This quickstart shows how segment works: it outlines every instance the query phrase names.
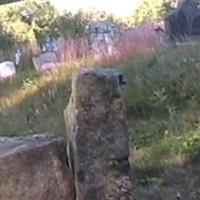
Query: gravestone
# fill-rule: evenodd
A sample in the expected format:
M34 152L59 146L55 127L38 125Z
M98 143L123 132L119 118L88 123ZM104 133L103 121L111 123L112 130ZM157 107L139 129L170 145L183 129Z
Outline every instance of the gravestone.
M74 174L74 178L76 195L76 200L133 200L132 182L130 176L129 153L129 137L127 127L126 113L120 87L125 83L123 75L119 72L112 69L84 69L73 75L72 86L72 93L67 107L65 111L65 118L67 130L67 136L69 165Z
M110 55L114 53L114 50L115 44L117 41L119 37L119 31L117 25L109 21L100 21L92 24L90 26L88 32L89 30L89 41L92 49L94 53L101 54L108 54Z
M44 41L42 47L42 51L45 52L55 52L55 54L58 50L58 39L54 37L51 37L47 36Z
M67 166L66 148L66 144L63 138L50 135L46 134L36 135L18 138L0 138L0 199L3 200L74 200L74 189L73 180L69 170Z
M56 68L56 66L58 63L57 58L55 53L51 52L46 52L42 53L38 55L33 57L32 60L35 68L37 72L43 72L47 70L50 70Z
M165 20L166 30L168 30L168 31L171 41L175 41L176 40L181 41L188 36L195 35L199 35L200 33L200 12L199 1L195 0L186 0L182 2L173 12L169 13Z

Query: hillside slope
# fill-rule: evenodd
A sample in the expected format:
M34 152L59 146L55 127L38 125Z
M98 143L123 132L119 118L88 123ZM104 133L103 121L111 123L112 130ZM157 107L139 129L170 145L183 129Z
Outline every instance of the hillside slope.
M199 43L191 43L172 48L162 48L131 56L127 59L120 61L117 65L124 73L127 78L127 84L123 89L128 114L131 145L131 160L133 164L133 176L136 183L136 187L135 191L138 199L143 200L172 199L195 200L200 199L200 192L199 188L200 176L200 103L200 92L199 88L200 84L200 57L199 53L200 47ZM63 116L63 111L67 104L71 89L70 87L71 75L75 68L72 66L66 66L60 70L50 74L40 75L29 69L29 70L18 73L15 79L0 83L0 135L14 136L45 132L62 135L65 135L65 126ZM79 67L90 65L80 63ZM102 64L100 65L105 67L108 65Z

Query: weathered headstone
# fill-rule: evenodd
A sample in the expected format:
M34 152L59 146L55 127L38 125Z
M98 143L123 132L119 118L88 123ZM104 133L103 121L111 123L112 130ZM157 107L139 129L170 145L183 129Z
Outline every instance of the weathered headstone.
M166 30L168 30L171 41L176 41L174 40L182 41L188 36L199 34L200 34L200 12L199 1L195 0L183 0L185 1L181 2L179 6L172 12L167 16L165 20Z
M91 45L93 52L97 54L112 55L114 52L115 45L117 41L119 38L119 30L117 26L113 23L109 21L100 21L92 24L90 26L88 32L89 30L89 41Z
M57 59L56 54L52 52L45 52L33 57L32 60L35 68L37 72L43 72L47 70L51 70L55 68L56 68L58 62Z
M125 83L122 74L112 69L84 69L74 75L72 83L72 92L70 100L65 112L65 117L67 130L68 146L68 154L70 161L70 166L73 171L76 194L76 200L133 200L132 187L132 182L130 177L129 154L129 139L127 127L127 122L124 104L121 94L121 85Z
M58 50L58 39L54 37L51 37L47 36L44 41L42 47L43 45L42 50L45 52L55 52L55 54Z
M0 200L74 200L74 187L72 177L67 166L67 159L65 149L66 149L65 140L54 136L46 135L35 135L31 136L11 139L7 138L0 138Z

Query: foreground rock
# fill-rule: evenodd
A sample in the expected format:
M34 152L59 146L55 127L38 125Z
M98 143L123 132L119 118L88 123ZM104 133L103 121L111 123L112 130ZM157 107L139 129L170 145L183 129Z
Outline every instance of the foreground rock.
M0 200L74 200L73 182L67 167L67 163L65 149L65 143L63 139L48 135L35 135L27 137L11 139L5 138L0 138Z
M76 195L76 200L133 200L132 187L132 183L130 178L129 153L129 144L126 118L124 104L121 96L120 85L124 84L123 75L114 70L110 69L101 69L97 70L91 69L82 70L73 77L72 86L72 92L70 101L65 112L65 117L68 134L68 154L70 158L70 166L73 170L75 183Z

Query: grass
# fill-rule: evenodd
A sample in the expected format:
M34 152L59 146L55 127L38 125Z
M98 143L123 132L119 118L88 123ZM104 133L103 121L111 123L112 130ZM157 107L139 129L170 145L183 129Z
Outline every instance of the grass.
M65 83L67 86L67 82L63 83L55 80L54 81L47 76L35 78L31 77L26 77L26 79L19 83L19 87L15 91L10 93L5 92L4 97L1 101L1 130L2 134L11 135L23 135L30 134L36 132L54 132L60 135L60 130L64 130L64 126L62 123L62 116L61 112L63 108L61 106L62 102L66 97L66 102L69 95L64 87ZM55 122L54 118L58 119ZM60 126L59 130L56 128ZM58 96L58 91L59 93L59 99Z
M115 59L115 66L110 62L97 65L104 67L110 66L120 68L124 73L127 79L127 84L123 91L128 117L130 134L131 158L130 156L135 184L135 194L137 199L143 200L171 200L175 199L192 200L196 200L200 199L200 192L199 188L200 176L200 157L200 92L199 88L200 82L200 58L199 54L200 46L197 42L182 46L154 49L143 53L139 52L132 54L120 61ZM50 74L38 75L33 70L29 69L19 73L15 79L0 83L0 135L14 136L45 132L61 135L65 135L65 126L63 118L63 111L67 105L71 90L70 85L71 79L71 75L75 67L70 65L63 68ZM77 68L95 64L79 62L75 64Z
M132 147L131 156L134 178L136 182L136 195L138 199L157 200L173 199L198 200L200 197L198 182L200 181L200 169L199 165L200 159L200 141L199 118L200 114L199 89L199 72L200 74L198 49L199 43L183 46L179 46L173 49L170 48L156 51L143 57L134 56L124 63L124 72L127 78L127 83L124 93L129 119L129 127L131 135L131 141Z
M29 134L46 132L61 135L65 135L65 125L63 119L63 111L67 105L68 100L70 96L71 88L71 80L72 72L76 71L79 65L86 67L92 63L91 61L79 60L79 62L74 62L60 68L52 72L41 74L36 73L35 70L29 68L17 74L15 78L4 82L0 82L0 135L15 136L25 135Z

